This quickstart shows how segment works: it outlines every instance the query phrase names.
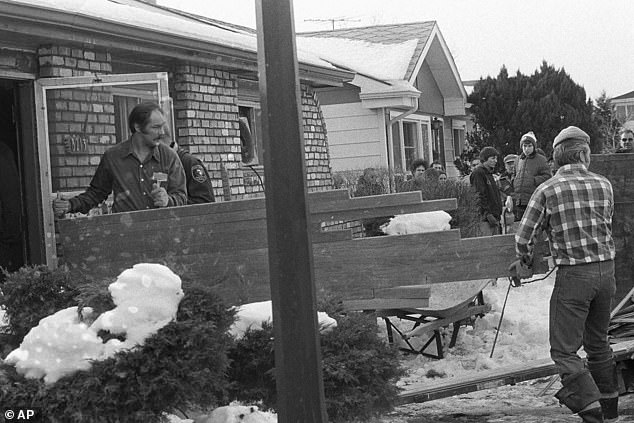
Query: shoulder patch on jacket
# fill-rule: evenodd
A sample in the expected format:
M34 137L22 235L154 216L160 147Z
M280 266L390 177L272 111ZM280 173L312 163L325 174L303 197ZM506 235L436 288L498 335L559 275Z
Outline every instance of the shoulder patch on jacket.
M203 183L207 180L207 175L202 165L201 164L197 164L191 167L191 175L192 177L196 182Z

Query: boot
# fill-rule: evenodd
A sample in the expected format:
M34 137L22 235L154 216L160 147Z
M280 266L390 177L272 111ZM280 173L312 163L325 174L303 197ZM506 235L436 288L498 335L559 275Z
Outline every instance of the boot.
M579 413L586 410L588 406L597 401L596 408L600 411L598 400L602 397L589 371L584 369L583 371L565 377L562 381L563 386L554 396L574 413Z
M584 423L603 423L604 421L601 408L600 407L597 407L584 411L578 413Z
M604 421L609 422L616 422L619 416L618 409L618 396L611 398L603 398L599 400L602 409Z
M618 376L616 368L616 363L613 357L606 360L597 362L589 360L588 365L589 370L601 394L600 402L603 413L604 420L616 421L618 418L618 398L619 394L618 383Z

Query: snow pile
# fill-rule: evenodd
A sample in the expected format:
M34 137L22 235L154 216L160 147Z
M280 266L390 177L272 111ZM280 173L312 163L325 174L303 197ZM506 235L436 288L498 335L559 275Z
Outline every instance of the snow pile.
M85 324L80 322L77 307L70 307L42 319L37 327L33 328L25 337L19 348L11 352L4 361L10 364L15 364L17 372L28 378L44 378L45 383L53 383L65 375L78 370L87 370L91 366L89 360L95 360L101 358L103 351L103 343L96 333ZM87 318L91 310L85 310L84 314Z
M232 405L216 408L206 419L200 421L200 423L277 423L277 415L267 412L263 412L259 410L257 406L250 406L236 405L232 404Z
M109 286L109 291L117 307L104 313L90 326L96 332L103 330L118 335L125 335L126 339L122 344L117 346L116 350L130 348L145 341L145 339L175 319L179 303L183 296L180 278L164 265L142 263L122 272L116 281ZM113 339L109 343L117 340Z
M381 227L384 233L391 235L399 235L432 232L443 231L451 229L450 223L451 215L444 211L433 211L431 212L425 212L397 215L393 218L385 225Z
M117 308L104 313L90 326L80 321L77 307L70 307L45 318L27 334L19 348L13 351L6 357L5 362L15 365L17 372L28 378L44 378L45 383L55 383L59 378L73 373L78 370L88 370L91 360L102 360L112 356L116 352L143 343L145 339L175 318L178 305L183 296L180 278L166 267L158 264L147 264L143 263L126 270L108 287ZM97 334L99 330L105 330L118 335L125 335L126 340L122 342L114 338L104 344ZM92 310L87 308L82 311L82 320L89 318Z
M236 320L229 330L230 334L239 339L243 337L245 332L249 329L258 330L262 328L262 324L266 322L272 322L272 301L266 301L246 304L239 307L236 316ZM318 312L318 320L319 328L321 333L327 333L337 326L337 321L326 314L325 312Z

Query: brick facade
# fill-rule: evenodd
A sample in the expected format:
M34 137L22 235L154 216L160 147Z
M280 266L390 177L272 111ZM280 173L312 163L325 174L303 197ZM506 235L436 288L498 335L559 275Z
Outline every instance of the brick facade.
M46 99L49 125L49 142L51 165L52 191L81 190L88 186L103 153L108 148L117 142L115 135L115 109L113 95L99 87L88 89L75 88L48 90ZM38 49L39 76L44 77L59 77L82 76L111 73L112 69L110 53L103 51L56 46L43 46Z
M193 64L181 63L169 70L170 94L173 100L174 123L177 142L202 160L209 171L218 201L228 197L233 200L263 195L263 188L259 178L265 179L262 165L252 169L241 165L238 96L238 77L236 73ZM79 191L87 187L104 151L117 142L115 121L116 109L114 96L102 88L96 87L87 89L68 88L48 91L47 102L49 125L52 183L53 191ZM331 189L332 182L325 122L319 104L311 87L302 84L301 93L308 191ZM37 51L40 77L82 76L112 73L112 61L110 53L96 49L82 49L59 46L42 46Z

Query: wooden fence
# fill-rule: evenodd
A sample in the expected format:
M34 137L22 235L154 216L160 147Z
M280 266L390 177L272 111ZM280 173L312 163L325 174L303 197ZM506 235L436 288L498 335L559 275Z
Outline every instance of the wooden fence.
M158 262L173 265L177 273L208 282L231 304L270 299L268 264L265 201L260 198L72 219L58 220L60 262L98 278L114 278L123 270L139 262ZM457 208L455 199L422 201L420 192L413 192L354 198L350 198L347 189L308 193L316 287L319 292L333 292L347 299L373 298L377 290L405 285L506 277L508 265L515 257L513 235L461 239L459 230L419 234L363 238L353 238L350 230L321 231L328 223L424 211L451 210ZM617 244L617 301L633 287L634 169L634 154L593 156L591 169L610 178L614 187L616 206L614 233Z

